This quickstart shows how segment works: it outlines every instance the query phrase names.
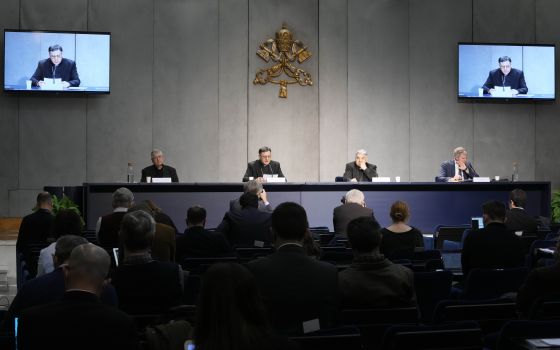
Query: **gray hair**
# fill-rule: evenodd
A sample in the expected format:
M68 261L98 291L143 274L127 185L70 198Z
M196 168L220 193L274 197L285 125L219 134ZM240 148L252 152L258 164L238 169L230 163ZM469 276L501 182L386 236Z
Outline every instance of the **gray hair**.
M107 276L110 268L111 260L107 252L102 248L90 243L79 245L72 250L68 263L70 273L75 274L81 278L84 278L90 280L104 280Z
M113 207L124 207L129 208L134 200L134 196L132 192L128 189L124 187L121 187L114 192L112 196L113 203Z
M88 240L83 237L75 235L65 235L57 239L55 246L55 254L60 264L67 260L70 256L74 248L80 245L89 243Z
M259 154L267 152L271 152L271 148L267 146L261 146L263 147L259 148L259 152L258 152Z
M263 189L263 188L262 184L255 180L249 180L248 182L244 183L244 193L248 193L251 192L257 194L259 194Z
M361 154L365 156L368 156L368 154L366 150L364 149L360 149L358 150L357 150L355 155L357 156L357 155Z
M363 204L365 199L364 195L362 191L356 189L352 189L345 194L345 202L348 203L352 203Z
M456 158L460 156L460 155L464 153L465 153L466 155L467 151L464 147L458 147L454 149L453 154L454 158Z
M161 150L157 149L153 149L151 152L151 159L152 159L159 155L163 155L163 152Z
M119 235L121 242L129 251L139 251L147 249L151 246L155 232L155 220L150 214L143 210L138 210L125 214L122 220Z

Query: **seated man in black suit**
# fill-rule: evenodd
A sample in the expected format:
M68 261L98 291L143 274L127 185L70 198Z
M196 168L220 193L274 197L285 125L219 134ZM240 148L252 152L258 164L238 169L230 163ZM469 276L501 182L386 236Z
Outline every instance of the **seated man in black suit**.
M513 189L509 195L509 209L506 214L506 219L505 223L508 229L515 231L521 231L524 233L537 233L538 229L538 224L536 219L527 213L525 209L527 198L525 191L521 189Z
M510 87L513 96L520 94L527 94L528 90L525 80L523 71L512 68L511 58L507 56L498 57L499 68L490 71L487 79L483 86L484 93L492 95L496 88Z
M463 245L461 256L463 274L466 278L471 269L476 268L496 269L497 268L510 268L522 266L525 262L525 249L523 241L511 231L509 231L504 223L506 214L506 209L503 203L496 201L491 201L483 204L482 210L483 212L484 228L470 232L465 238Z
M334 265L315 260L307 256L303 247L303 243L308 227L307 215L304 208L297 203L287 202L279 205L272 214L272 228L274 239L275 253L266 257L248 262L247 267L255 276L269 316L273 330L281 334L302 334L303 322L318 319L320 328L327 328L332 325L337 306L338 273Z
M243 178L243 182L245 182L253 179L259 182L266 182L265 177L270 176L276 175L279 177L285 177L281 169L280 163L275 161L271 160L271 148L264 146L259 149L259 159L248 163L246 171Z
M80 236L72 235L61 236L56 242L54 254L52 257L54 264L55 270L39 277L30 280L21 287L11 304L6 318L8 327L13 326L13 318L19 316L23 310L34 306L46 304L60 300L64 296L65 290L65 282L63 265L67 265L72 251L77 246L89 243L86 239ZM115 290L110 284L104 284L100 298L102 302L108 305L117 306L117 298Z
M105 250L92 244L82 244L72 250L68 263L64 268L66 272L66 291L60 301L27 309L23 311L19 320L18 345L20 349L139 349L137 330L133 318L120 311L114 307L105 305L99 301L99 296L105 283L110 266L110 258Z
M339 238L345 238L348 223L352 220L359 217L370 217L375 219L374 214L372 209L366 207L365 198L363 192L356 189L354 189L347 192L345 195L343 204L337 207L333 211L333 220L334 232L343 235Z
M339 290L343 305L353 308L383 308L416 306L414 283L414 273L408 268L391 262L380 253L380 245L382 238L379 225L372 217L361 217L351 221L348 225L347 233L349 242L354 252L354 258L351 266L339 273Z
M240 198L241 211L231 212L226 212L224 218L216 230L223 234L232 246L238 245L241 246L263 246L272 242L272 234L270 230L271 213L258 210L258 198L256 194L251 192L243 194Z
M343 176L347 181L356 182L371 182L373 177L378 177L377 170L377 166L368 162L368 155L366 150L360 148L356 153L354 162L347 163L345 169Z
M461 147L456 147L453 152L453 159L446 161L441 164L439 174L436 178L436 182L459 182L467 180L471 180L475 177L479 176L474 169L471 163L467 161L468 153L465 148Z
M139 211L128 213L123 217L119 234L120 239L124 248L124 260L119 265L112 279L112 283L116 290L119 300L119 307L124 311L130 314L149 313L161 313L166 311L171 307L179 305L182 299L183 287L183 272L180 266L174 263L153 260L150 251L155 232L155 222L152 216L140 209Z
M158 149L154 149L151 153L151 157L152 165L144 168L141 172L141 182L147 182L147 178L150 177L150 181L154 178L171 178L171 182L179 182L178 176L175 168L168 165L164 165L164 157L162 151Z
M35 276L37 269L37 262L38 252L35 256L32 251L32 246L38 246L37 248L44 248L48 245L47 240L51 232L51 228L55 218L52 214L52 197L50 193L46 192L40 192L37 197L36 211L24 217L20 226L16 246L16 252L22 253L27 265L29 271L32 276Z
M63 48L59 45L52 45L48 49L49 58L39 61L37 68L31 79L33 86L41 87L45 85L44 78L57 79L61 79L64 88L67 88L71 86L76 87L80 85L80 81L75 62L69 59L63 57Z
M219 232L211 232L205 229L206 217L206 209L196 205L188 208L186 222L187 227L182 235L176 240L177 252L177 261L179 262L188 257L198 258L211 257L231 256L235 255L224 235Z
M259 199L258 204L258 208L260 211L269 212L271 213L273 211L272 207L268 201L268 196L266 192L263 187L262 183L255 180L250 180L244 183L244 193L255 193ZM238 198L230 201L230 212L239 212L242 208L240 202L240 198Z
M118 234L122 219L130 207L132 207L134 203L134 195L130 190L124 187L120 187L112 194L112 203L113 211L112 213L99 218L96 225L96 234L99 245L103 247L119 247L119 241Z

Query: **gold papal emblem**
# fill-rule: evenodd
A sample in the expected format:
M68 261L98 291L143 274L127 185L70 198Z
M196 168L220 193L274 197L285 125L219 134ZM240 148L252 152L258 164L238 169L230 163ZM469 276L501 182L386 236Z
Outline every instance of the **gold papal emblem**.
M313 85L311 75L304 70L296 67L293 63L302 63L311 57L312 54L308 51L306 46L298 40L294 40L291 32L283 25L281 30L277 31L275 39L269 39L262 43L256 53L260 58L267 62L271 61L275 63L272 66L258 70L253 83L264 85L268 83L280 84L279 98L287 98L287 85L297 83L302 86ZM282 78L283 73L288 77Z

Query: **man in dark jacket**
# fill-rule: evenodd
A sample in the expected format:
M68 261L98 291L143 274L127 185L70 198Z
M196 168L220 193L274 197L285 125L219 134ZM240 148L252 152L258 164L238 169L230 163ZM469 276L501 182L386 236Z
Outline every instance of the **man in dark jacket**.
M63 57L63 48L59 45L53 45L48 48L49 58L40 61L31 79L33 86L43 87L45 84L44 78L55 79L61 79L64 88L71 87L69 86L76 87L80 85L80 81L75 62L69 59Z

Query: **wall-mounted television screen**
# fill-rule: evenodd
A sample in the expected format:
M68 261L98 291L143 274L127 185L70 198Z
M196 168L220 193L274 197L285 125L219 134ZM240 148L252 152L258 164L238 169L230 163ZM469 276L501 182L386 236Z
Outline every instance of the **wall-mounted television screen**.
M555 100L555 45L550 45L459 43L458 48L458 98L515 100Z
M90 32L36 31L4 29L4 91L35 93L110 93L110 33Z

